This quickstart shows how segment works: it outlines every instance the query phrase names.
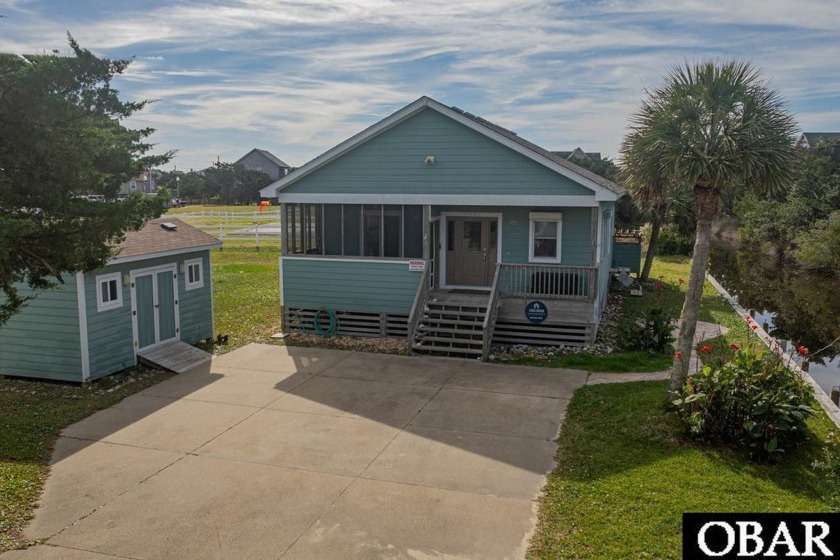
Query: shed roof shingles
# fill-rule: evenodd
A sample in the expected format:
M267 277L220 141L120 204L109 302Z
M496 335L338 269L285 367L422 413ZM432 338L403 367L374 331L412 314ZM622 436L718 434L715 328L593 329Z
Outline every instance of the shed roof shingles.
M222 245L218 239L176 218L167 217L150 220L139 230L126 232L124 240L118 244L115 250L115 258L119 259L150 254L178 251L183 251L195 248ZM166 223L174 225L176 229L167 229L161 226Z

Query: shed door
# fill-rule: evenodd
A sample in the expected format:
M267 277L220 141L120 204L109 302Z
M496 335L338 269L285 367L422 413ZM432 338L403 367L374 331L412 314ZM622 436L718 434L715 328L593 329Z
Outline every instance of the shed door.
M143 348L178 338L179 330L177 312L177 277L174 267L148 271L132 272L132 304L135 321L135 348L139 350Z

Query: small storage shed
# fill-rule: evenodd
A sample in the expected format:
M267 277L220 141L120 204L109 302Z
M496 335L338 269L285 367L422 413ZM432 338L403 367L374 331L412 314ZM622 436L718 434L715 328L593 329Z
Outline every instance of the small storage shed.
M57 288L40 293L0 329L0 374L56 380L82 382L98 378L137 364L137 351L177 340L193 344L214 334L210 250L222 246L217 239L175 218L167 217L149 221L137 232L129 232L116 249L114 258L100 271L64 275L65 283Z

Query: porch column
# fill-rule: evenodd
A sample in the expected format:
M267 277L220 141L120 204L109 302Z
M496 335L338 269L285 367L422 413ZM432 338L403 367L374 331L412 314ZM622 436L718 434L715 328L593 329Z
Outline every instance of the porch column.
M287 203L280 203L281 218L280 222L281 226L281 254L284 255L288 254L288 244L287 223L286 225L287 217Z
M430 255L431 257L430 236L430 205L423 205L422 212L423 234L423 258L429 267Z

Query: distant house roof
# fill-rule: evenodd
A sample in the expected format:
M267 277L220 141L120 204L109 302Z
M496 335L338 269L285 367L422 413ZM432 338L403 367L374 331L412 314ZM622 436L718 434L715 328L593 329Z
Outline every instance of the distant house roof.
M277 197L277 191L307 175L366 141L426 108L434 110L459 122L486 136L491 138L564 175L577 180L581 184L595 191L605 191L609 194L607 199L614 200L626 194L626 190L621 186L598 175L552 152L522 138L515 133L487 120L457 108L444 105L425 95L412 103L350 138L261 190L261 197Z
M571 151L551 151L556 155L565 159L586 158L594 160L601 160L601 152L585 152L579 147L578 147Z
M254 148L236 161L235 163L238 163L248 157L251 153L256 152L260 154L273 163L279 167L290 168L290 166L278 158L267 150L256 148Z
M803 132L797 144L801 147L807 148L816 145L821 140L840 140L840 132Z
M191 251L221 247L222 243L216 238L176 218L166 217L148 221L140 230L126 232L124 240L116 246L115 256L109 263L134 261L157 256L172 255Z

